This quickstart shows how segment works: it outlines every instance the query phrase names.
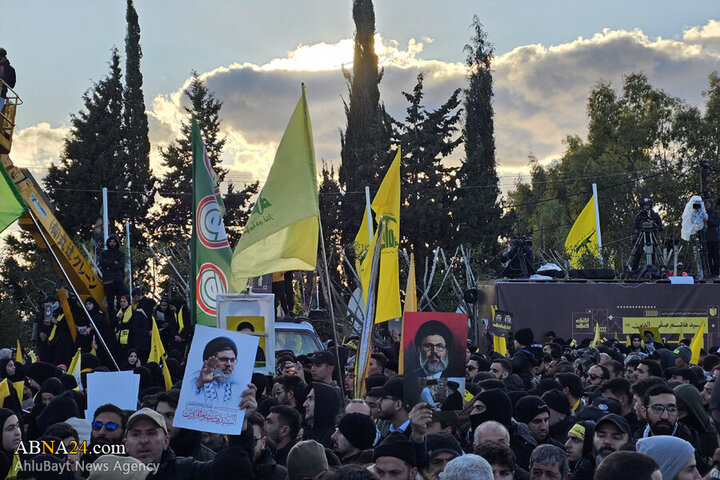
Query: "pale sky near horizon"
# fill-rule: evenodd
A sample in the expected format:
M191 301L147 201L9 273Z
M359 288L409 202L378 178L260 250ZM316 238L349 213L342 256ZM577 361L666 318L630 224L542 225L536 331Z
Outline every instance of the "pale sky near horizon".
M585 98L597 81L609 81L618 87L624 74L642 70L653 85L700 107L708 76L720 63L720 14L716 0L570 1L566 0L502 1L379 0L375 2L376 27L386 73L381 86L382 99L395 118L402 118L405 104L400 91L412 91L418 71L426 74L426 106L433 108L445 101L454 88L464 88L463 48L470 36L469 24L476 13L496 48L495 105L499 171L509 178L525 171L530 152L547 162L562 154L564 135L585 133ZM180 93L192 70L198 71L224 105L221 115L228 144L222 159L235 181L263 180L299 92L299 81L306 81L319 161L338 162L340 149L338 130L345 127L341 99L347 92L339 66L351 63L353 27L351 0L256 1L206 0L135 0L140 22L145 99L150 119L154 169L158 164L157 146L165 145L178 134ZM0 5L0 18L4 19L0 40L17 72L17 90L25 102L18 111L13 160L42 176L51 161L57 162L69 124L69 115L82 109L82 93L107 72L111 48L117 47L124 56L125 0L4 0Z

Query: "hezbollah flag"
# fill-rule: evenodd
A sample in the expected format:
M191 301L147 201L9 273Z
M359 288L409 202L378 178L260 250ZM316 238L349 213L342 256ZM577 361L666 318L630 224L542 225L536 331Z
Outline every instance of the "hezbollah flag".
M233 281L240 286L249 278L269 273L296 270L314 270L316 265L319 224L318 192L313 141L310 119L303 85L301 95L282 138L264 186L258 197L246 224L244 232L237 244L232 259L232 269Z
M400 304L399 285L399 271L398 254L400 218L400 164L401 152L399 148L373 200L371 206L379 222L383 224L381 243L380 264L375 322L378 323L401 317L402 313ZM362 261L361 270L361 277L364 299L367 299L368 291L370 284L370 272L374 253L369 250ZM379 228L374 231L373 240L373 245L380 230Z
M151 349L148 358L148 362L153 362L160 363L165 353L164 345L160 337L159 331L156 323L154 319L152 319L151 345Z
M27 204L21 195L10 175L2 164L0 164L0 232L3 231L28 210Z
M565 249L571 256L570 264L576 268L581 257L586 251L596 256L598 255L598 242L596 232L596 213L594 205L594 196L592 196L577 218L568 234L565 243Z
M217 295L229 292L228 279L232 254L227 237L223 219L223 208L218 201L216 176L202 140L199 126L193 117L192 124L193 179L193 205L192 232L190 253L191 259L191 299L192 312L196 323L209 326L216 326Z

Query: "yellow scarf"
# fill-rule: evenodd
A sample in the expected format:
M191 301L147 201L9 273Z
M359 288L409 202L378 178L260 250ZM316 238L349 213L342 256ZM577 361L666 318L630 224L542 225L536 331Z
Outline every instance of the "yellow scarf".
M179 330L178 328L178 333L182 332L184 328L183 315L182 311L182 307L181 307L178 312L177 318L178 320Z
M64 314L60 314L60 315L57 319L56 323L54 324L50 334L48 338L48 342L50 342L54 339L58 325L64 317Z
M21 463L20 458L18 454L14 454L11 467L6 477L4 478L8 479L12 479L16 478L18 473L21 469Z

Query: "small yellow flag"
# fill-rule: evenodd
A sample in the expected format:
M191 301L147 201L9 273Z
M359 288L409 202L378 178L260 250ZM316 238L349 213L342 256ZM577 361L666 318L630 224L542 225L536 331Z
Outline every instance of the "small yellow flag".
M404 307L404 312L417 312L417 306L416 281L414 262L414 253L411 253L408 277L406 287ZM401 376L404 371L404 348L399 348L399 368L398 372ZM400 334L401 335L404 328L404 314L401 321ZM400 343L402 346L402 337Z
M22 347L21 346L19 339L17 339L16 355L15 359L15 363L24 363Z
M599 323L595 323L595 334L593 339L590 344L590 347L596 347L596 346L600 339L600 330Z
M507 354L507 342L505 337L497 336L493 335L493 343L494 351L504 356L508 355Z
M81 350L79 347L77 351L73 358L69 367L67 373L74 376L78 385L77 389L82 391L81 374Z
M703 320L694 336L690 346L692 353L691 357L690 364L697 365L699 360L700 352L703 347L704 342L703 341L705 326L705 320Z
M4 403L5 398L6 398L11 395L10 394L9 383L7 377L0 382L0 407L2 407Z
M151 349L148 358L148 362L154 362L159 363L163 355L165 355L165 351L164 346L160 337L159 331L156 323L154 319L152 319L152 328L151 345Z
M173 385L168 366L167 367L166 360L166 356L161 357L161 365L163 373L164 383L166 391L167 390L171 390Z

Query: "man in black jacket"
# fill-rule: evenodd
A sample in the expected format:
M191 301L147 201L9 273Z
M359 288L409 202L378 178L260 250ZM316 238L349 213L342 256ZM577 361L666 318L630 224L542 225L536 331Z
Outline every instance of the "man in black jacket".
M128 295L128 291L127 287L124 283L124 277L126 261L125 255L120 249L120 241L118 235L110 234L106 242L106 249L99 254L98 259L98 266L102 274L103 287L105 292L109 315L111 319L115 319L116 307L115 302L122 295Z
M210 480L216 478L229 478L231 473L233 478L254 479L251 459L253 451L253 439L252 428L248 428L247 418L257 407L255 396L256 388L252 386L243 392L239 407L247 410L240 435L229 437L230 447L220 452L212 461L198 462L191 458L177 457L169 444L170 440L164 419L158 412L148 408L144 408L135 412L128 420L124 440L127 454L156 469L154 474L149 475L147 479L198 480Z
M0 112L3 110L7 94L7 87L14 88L16 81L16 75L14 67L11 66L9 61L7 58L7 52L4 48L0 48L0 77L7 85L3 85L0 89Z

